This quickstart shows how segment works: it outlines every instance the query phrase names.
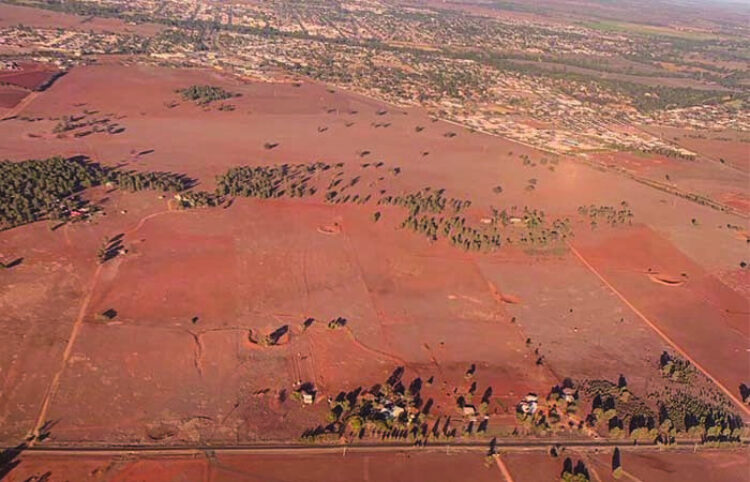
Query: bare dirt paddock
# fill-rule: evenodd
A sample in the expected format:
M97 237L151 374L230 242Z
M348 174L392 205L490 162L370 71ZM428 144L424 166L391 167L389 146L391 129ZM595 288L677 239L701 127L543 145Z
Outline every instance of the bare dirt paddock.
M23 259L16 267L0 272L0 327L6 339L0 356L0 442L13 445L48 420L57 421L44 445L167 445L296 441L305 430L325 422L328 396L382 382L398 367L404 367L404 381L432 379L422 395L433 400L432 417L451 417L463 425L456 398L475 382L479 394L491 387L487 437L514 437L516 403L529 392L544 394L565 378L611 380L623 373L640 393L661 383L657 363L661 351L673 349L672 340L738 399L738 384L750 379L746 362L747 329L740 318L747 305L746 240L737 229L745 220L640 184L625 177L559 158L554 170L544 165L524 166L520 154L539 160L545 155L512 142L433 121L419 110L402 110L312 83L251 83L213 72L106 63L74 69L23 107L23 117L0 122L0 158L15 161L59 155L86 155L107 165L139 170L181 172L197 180L199 189L213 189L217 175L234 166L343 161L348 172L359 172L360 164L381 161L400 172L363 188L397 194L430 186L473 202L465 217L478 224L492 206L542 208L549 218L568 217L576 234L569 245L538 247L511 245L490 253L468 252L399 227L404 212L395 207L324 203L321 197L271 200L236 198L230 206L178 211L169 195L91 189L86 195L103 206L107 215L55 229L45 221L0 232L0 260ZM404 471L419 479L419 471L497 480L499 467L484 468L482 456L460 455L454 465L432 454ZM174 90L194 84L218 85L242 95L225 101L235 109L203 108L182 100ZM634 215L633 225L592 227L577 211L583 205L618 206L626 200ZM96 132L80 137L53 133L62 115L106 120L123 128L119 133ZM371 480L389 478L405 459L386 462L359 456L343 459L350 474L370 474ZM182 463L208 471L202 458L168 465L158 461L128 461L115 472L137 479L138 470L180 474ZM99 265L96 255L104 240L120 235L128 253ZM315 384L317 402L307 407L287 396L299 381ZM271 457L259 463L260 473L291 481L281 464ZM229 457L210 471L246 477L237 460ZM283 342L265 347L251 340L286 326ZM328 322L341 317L347 321L342 329L329 329ZM98 478L104 469L95 460L88 471ZM707 349L706 339L719 340L719 349ZM635 313L646 313L658 331Z
M742 480L746 477L748 465L748 450L741 450L691 453L687 452L660 453L654 452L629 452L620 449L619 465L620 471L616 474L614 469L613 450L603 451L599 454L565 450L556 458L540 454L510 454L502 457L515 481L521 482L532 481L558 481L564 469L566 460L570 460L574 467L582 462L591 480L606 482L618 480L645 481L717 481Z
M158 32L163 27L152 24L141 24L137 25L129 24L121 20L92 17L87 17L14 5L2 4L0 8L0 27L14 26L20 24L31 27L40 28L62 28L101 32L107 31L112 32L130 32L145 35L151 35Z
M409 481L426 478L450 481L473 480L490 482L498 480L500 473L494 463L486 465L481 453L463 453L459 451L452 453L419 452L367 453L352 453L285 455L218 454L209 458L202 455L133 456L129 457L88 456L73 463L64 456L31 455L23 460L7 480L14 482L49 473L49 482L61 480L97 480L120 481L149 480L212 481L281 481L326 480L336 481L369 480Z
M211 455L135 455L123 456L97 455L77 456L30 454L25 456L7 479L12 482L47 475L49 482L64 480L95 481L169 480L192 481L278 481L329 480L333 481L368 480L410 481L417 480L437 480L455 482L467 480L488 481L507 480L507 475L517 482L558 481L568 459L575 465L582 461L592 480L611 481L618 480L614 474L612 449L599 453L564 450L557 456L536 452L529 453L517 452L505 453L490 459L477 452L466 452L459 449L392 452L346 452L342 449L339 453L321 454L239 454L222 453ZM621 449L619 459L619 480L678 480L714 481L742 480L748 469L748 450L739 449L728 451L675 452L629 452Z

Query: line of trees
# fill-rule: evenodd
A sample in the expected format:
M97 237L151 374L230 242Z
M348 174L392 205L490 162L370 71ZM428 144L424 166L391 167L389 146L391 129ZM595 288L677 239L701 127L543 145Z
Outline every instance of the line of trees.
M321 162L307 164L284 164L277 166L243 166L229 169L226 173L217 177L217 183L216 194L222 196L235 196L256 197L264 199L287 196L294 197L304 197L314 195L318 189L309 183L315 175L331 169L332 165Z
M191 187L195 182L183 175L166 172L148 172L124 171L103 166L80 156L69 158L57 156L46 159L17 162L4 161L0 163L0 227L5 229L45 219L54 219L65 220L79 213L88 203L79 196L82 192L91 187L106 184L131 191L150 190L178 192Z

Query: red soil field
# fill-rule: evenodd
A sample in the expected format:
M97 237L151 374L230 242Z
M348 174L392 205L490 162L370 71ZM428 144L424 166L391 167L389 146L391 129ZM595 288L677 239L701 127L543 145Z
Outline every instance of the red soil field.
M22 24L29 27L42 28L63 28L67 30L80 30L100 32L130 32L148 36L153 35L162 29L162 26L154 24L142 24L132 25L118 19L113 19L93 17L87 17L45 10L14 5L0 4L0 27L8 27Z
M728 130L714 131L682 129L657 126L644 126L643 129L654 134L658 135L679 145L717 162L723 159L727 165L734 167L746 173L750 170L750 138L747 133Z
M58 74L58 70L47 67L31 64L21 64L20 70L8 71L0 71L0 84L10 85L19 87L30 90L38 90L46 84Z
M17 88L8 86L0 86L0 108L11 108L17 105L28 93L28 92L22 89Z
M679 166L680 162L675 159L671 159L663 156L628 152L604 152L600 153L589 154L595 161L624 168L635 173L644 175L653 173L653 171L659 171L660 177L671 168L675 168Z
M465 217L477 223L492 206L543 208L548 218L570 217L576 234L572 244L586 263L563 245L550 250L508 245L493 253L469 253L398 228L404 212L394 207L325 204L319 198L266 200L237 198L230 207L176 211L160 193L92 190L86 196L102 203L107 215L52 231L45 221L0 233L0 260L23 258L23 262L0 277L1 328L8 348L0 353L0 441L15 444L44 419L58 420L46 444L121 444L168 445L298 440L302 431L325 421L328 396L382 382L399 366L405 366L404 380L436 378L423 395L434 399L434 414L459 420L454 389L465 390L470 383L463 375L475 363L478 391L493 387L489 436L508 437L515 425L513 407L528 391L544 394L564 377L613 379L622 372L638 392L659 377L655 360L670 345L633 312L635 305L731 391L748 379L745 348L748 332L741 320L747 277L735 276L747 245L734 228L742 219L643 185L627 177L561 158L553 171L544 165L524 166L518 155L527 154L536 161L547 155L504 139L469 132L431 119L420 109L401 110L313 83L254 83L202 70L181 70L108 62L74 69L22 107L20 115L42 120L7 119L0 124L0 160L83 154L110 166L123 163L126 169L174 171L198 179L200 189L212 189L215 176L234 166L324 161L346 163L347 173L359 173L361 163L380 161L404 169L382 186L393 194L432 186L474 201ZM404 465L451 475L499 479L498 467L485 468L480 456L466 454L467 462L446 465L436 454L407 465L381 454L388 462L336 456L346 477L365 472L382 480ZM94 110L125 127L122 134L59 138L50 134L60 116L80 113ZM235 111L206 110L181 100L174 90L194 84L214 84L243 95L229 100ZM624 199L631 205L635 225L592 230L576 209L587 204L617 206ZM121 463L128 476L206 472L208 461L183 460L173 463L146 459ZM280 396L300 380L314 382L319 392L316 404L305 406ZM99 266L95 257L102 240L121 233L128 253ZM249 341L250 332L265 335L286 324L290 332L282 345L262 347ZM301 469L269 456L258 467L281 480ZM538 469L558 478L562 460L549 458ZM308 461L309 470L325 470L335 466L326 458ZM330 330L325 324L338 316L348 319L345 329ZM112 322L96 316L109 309L118 311ZM684 167L684 178L711 166ZM229 456L222 464L232 468L246 464ZM535 365L537 347L546 359L542 366ZM317 320L305 331L301 324L308 316ZM371 220L375 210L383 212L378 224ZM515 479L513 454L507 461ZM537 189L525 189L532 177Z
M696 452L676 451L662 453L630 451L620 448L620 464L624 472L618 479L613 476L612 469L613 449L602 450L599 454L565 450L556 457L541 453L509 454L502 456L515 482L559 481L565 459L570 458L574 465L580 460L584 463L589 473L590 480L605 482L613 482L617 480L646 481L717 481L744 480L750 467L748 449L701 451Z
M726 193L722 194L719 198L720 201L737 209L741 211L746 213L750 213L750 195L744 192L733 192L731 193Z
M750 378L750 368L740 360L746 359L746 342L750 333L750 327L747 322L748 300L707 273L650 229L644 228L625 233L603 236L597 240L580 240L575 242L576 248L582 257L625 298L650 320L660 327L673 342L716 378L731 393L739 399L739 386ZM664 280L679 280L681 284L657 281Z
M563 453L561 457L553 457L548 454L542 453L510 453L508 454L502 454L501 458L513 478L514 482L539 481L559 481L563 466L563 459L573 454Z
M668 346L657 335L645 328L642 322L584 266L576 259L568 255L536 261L532 263L519 259L490 259L480 262L482 273L501 291L517 298L518 302L506 304L506 310L515 320L515 324L546 359L546 365L560 382L566 377L578 380L602 378L615 381L620 374L626 374L629 386L638 392L658 382L660 376L657 369L659 356ZM538 282L545 279L543 286Z
M243 455L217 454L210 458L196 455L149 455L128 457L94 456L80 457L72 461L64 456L24 453L21 462L8 478L9 482L21 481L48 473L50 482L62 480L105 480L114 481L137 480L226 481L272 480L281 481L315 480L389 480L398 481L431 480L461 481L466 480L491 481L504 480L495 462L487 463L479 453L463 453L454 449L449 452L420 452L368 453L354 452L320 455ZM748 453L746 449L716 451L648 453L621 450L621 462L624 473L619 480L712 481L743 480L748 469ZM608 482L618 480L612 476L612 450L606 450L599 454L565 450L557 458L540 452L502 454L500 458L515 482L559 481L565 458L584 462L593 480Z
M640 178L644 178L671 188L675 188L687 193L698 194L745 213L750 213L750 204L746 199L746 187L750 181L747 172L743 172L729 164L720 164L717 159L707 158L700 153L698 159L690 161L649 154L639 154L624 152L608 152L604 153L591 154L590 158L596 162L624 170Z
M621 462L624 473L619 480L625 479L646 481L657 480L666 482L679 481L701 481L712 482L745 480L750 469L750 453L746 448L720 451L709 451L666 453L630 453L621 451ZM592 454L586 456L587 465L594 468L602 481L612 482L617 480L611 473L612 455L610 453L597 456Z
M250 455L218 454L209 459L202 456L169 455L165 456L122 457L91 456L72 464L63 457L52 455L25 455L21 463L8 478L9 482L21 481L50 472L48 481L69 480L97 480L120 481L149 480L208 481L269 481L329 480L333 482L356 480L378 480L401 481L428 480L462 481L468 478L481 482L497 481L501 475L494 463L486 466L482 455L478 453L463 453L455 450L448 453L443 452L344 453L317 455L312 454L282 455Z
M0 109L6 108L10 109L17 106L30 92L28 91L41 90L47 87L61 73L56 67L37 63L20 63L17 70L4 71L0 69Z
M133 248L128 257L109 263L98 271L83 325L48 416L69 422L55 429L55 441L116 439L122 442L148 443L149 429L162 422L175 425L184 439L194 429L202 440L294 438L324 415L323 408L301 411L291 402L275 407L274 396L298 380L314 381L321 397L383 381L396 366L405 365L408 377L435 378L434 386L424 392L435 401L435 415L455 415L452 387L466 385L463 375L470 364L476 362L479 390L491 387L500 405L512 406L521 395L558 382L543 371L534 371L532 353L515 349L524 339L506 319L471 262L447 259L439 264L435 260L452 252L438 246L421 256L408 250L419 250L423 242L398 230L377 230L367 216L351 208L290 206L284 203L237 200L232 208L204 217L201 212L159 211L125 227L125 241ZM249 328L265 334L287 323L296 331L308 316L320 321L304 333L294 334L287 345L260 349L247 343ZM454 278L454 291L444 292L426 280L442 278L443 270ZM338 237L319 233L316 228L338 218L344 230ZM340 315L348 320L347 330L332 332L322 325ZM94 316L110 308L118 310L117 322L103 324ZM87 230L69 229L70 245L80 247ZM513 421L512 413L498 412L496 430ZM380 252L377 247L397 244L411 247L403 252ZM161 387L157 394L138 388L151 384ZM168 352L174 361L167 366L159 362ZM80 383L94 376L101 384ZM341 296L348 300L344 307L335 301ZM194 327L190 321L196 315L201 319ZM191 414L210 419L196 421ZM265 233L249 237L241 233ZM365 249L351 251L352 244Z

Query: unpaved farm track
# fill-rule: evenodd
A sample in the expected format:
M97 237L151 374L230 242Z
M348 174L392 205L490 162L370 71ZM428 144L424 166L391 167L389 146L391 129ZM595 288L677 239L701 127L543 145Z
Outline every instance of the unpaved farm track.
M41 92L35 91L30 93L25 97L14 107L3 115L0 121L10 119L17 116L38 96L39 96Z
M82 302L64 351L59 369L55 374L45 394L36 423L31 434L33 436L39 435L42 428L46 423L47 414L51 400L53 399L59 387L61 377L67 364L68 364L72 350L83 323L87 310L91 300L99 277L102 270L103 265L99 264L95 271L86 294ZM29 442L29 446L33 446L36 441L36 437Z
M29 435L35 437L30 440L29 444L32 448L37 440L36 438L40 433L42 429L48 421L47 416L50 404L54 398L59 388L61 378L69 361L72 351L86 315L104 265L100 263L97 266L80 306L78 314L74 321L71 333L69 337L64 351L59 369L55 374L47 390L43 399L38 417L33 429ZM150 214L140 219L136 226L126 231L125 234L130 235L141 229L145 222L152 218L169 213L185 212L181 211L166 210Z

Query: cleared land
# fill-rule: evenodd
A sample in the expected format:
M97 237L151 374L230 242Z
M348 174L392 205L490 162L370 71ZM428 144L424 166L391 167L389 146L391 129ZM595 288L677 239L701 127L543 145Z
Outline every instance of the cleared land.
M640 397L666 384L659 371L659 355L674 348L661 331L739 400L739 384L750 380L747 361L747 308L748 270L739 267L747 254L746 220L645 185L627 176L561 157L543 164L544 153L503 139L471 132L430 118L419 109L400 109L313 83L252 83L204 70L181 70L108 62L75 68L23 107L23 117L0 122L0 157L16 161L60 155L85 155L108 166L183 173L199 182L196 189L214 190L217 177L233 167L317 162L342 163L342 179L361 178L352 189L375 198L367 204L323 202L327 174L314 174L321 191L317 197L261 199L238 196L216 208L180 210L171 194L92 188L84 195L107 214L52 230L47 220L0 232L0 260L23 260L0 275L1 328L7 339L0 356L0 439L9 446L52 419L51 437L39 445L174 445L297 441L304 431L326 422L329 396L385 382L400 366L402 384L422 381L421 398L433 401L429 421L451 419L460 436L470 421L457 408L458 398L473 395L474 405L490 390L486 437L517 437L516 405L530 391L544 396L567 377L578 380L627 378L629 389ZM447 480L498 480L500 468L476 455L359 454L335 458L336 475L329 475L333 456L302 458L219 456L215 459L88 460L79 464L38 456L12 473L19 480L47 467L55 474L121 480L200 474L201 480L256 477L292 480L301 472L328 477L414 480L438 474ZM399 206L375 204L382 188L391 196L429 187L473 203L461 214L475 226L486 221L491 207L542 209L548 219L569 218L575 236L570 241L585 263L563 243L505 243L495 252L470 252L400 227L405 211ZM533 480L541 472L560 477L561 457L502 455L514 480ZM242 95L203 106L182 99L175 90L205 83ZM624 200L633 214L632 223L610 224L580 206L621 206ZM637 456L656 461L631 472L647 481L675 465L671 455ZM104 240L119 238L127 251L100 265L96 256ZM65 116L118 127L78 136L89 127L57 128ZM289 396L300 381L315 385L315 402L307 406ZM711 461L727 457L728 476L748 466L733 453L699 455ZM277 343L262 345L256 339L287 327ZM563 427L558 436L582 439L590 434ZM506 232L510 238L522 229L510 224ZM659 331L646 324L637 312L646 314ZM344 326L330 326L329 321L344 318ZM695 387L711 386L697 375ZM748 408L733 407L745 417Z

